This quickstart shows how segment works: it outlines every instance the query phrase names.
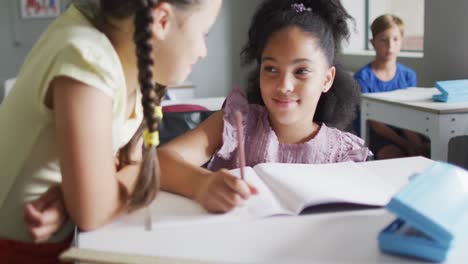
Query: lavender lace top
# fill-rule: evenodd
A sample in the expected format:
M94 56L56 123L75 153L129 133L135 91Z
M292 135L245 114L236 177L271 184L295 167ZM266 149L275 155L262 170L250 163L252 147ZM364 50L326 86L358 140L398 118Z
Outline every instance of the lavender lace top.
M224 109L224 120L223 143L222 147L217 151L208 164L208 169L215 171L222 168L229 169L239 168L237 152L236 122L234 112L238 110L243 114L244 118L243 128L245 141L246 166L255 166L256 164L273 162L278 163L304 163L315 164L332 163L348 161L362 162L366 160L369 151L367 147L364 147L364 141L350 133L344 132L337 129L328 127L323 123L320 129L314 138L304 143L298 144L283 144L279 142L277 137L269 122L267 109L263 106L254 104L249 104L243 92L235 88L227 98Z

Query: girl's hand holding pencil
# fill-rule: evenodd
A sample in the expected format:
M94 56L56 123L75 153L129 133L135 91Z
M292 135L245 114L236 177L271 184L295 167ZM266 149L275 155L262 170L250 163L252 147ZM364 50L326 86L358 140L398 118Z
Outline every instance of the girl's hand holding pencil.
M250 198L250 196L256 194L257 190L247 182L234 176L227 170L223 169L206 175L205 179L202 180L200 187L195 195L195 200L198 202L207 210L214 213L224 213L230 211L235 208L243 205L246 200Z
M242 121L242 114L239 112L235 112L236 119L238 146L238 155L241 174L241 179L236 178L226 170L221 170L209 175L195 199L209 211L222 213L227 212L235 208L243 205L244 201L248 199L251 195L256 194L257 190L245 180L244 168L246 165L245 160L244 139Z

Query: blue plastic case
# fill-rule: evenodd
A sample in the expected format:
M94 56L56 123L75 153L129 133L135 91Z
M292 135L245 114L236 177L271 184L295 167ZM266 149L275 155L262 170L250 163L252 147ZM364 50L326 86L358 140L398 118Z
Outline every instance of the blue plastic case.
M436 82L435 87L442 93L433 96L433 100L435 101L452 103L457 102L464 102L468 101L468 80L451 80L449 81L440 81Z
M454 241L468 235L468 172L455 166L440 162L436 162L433 166L412 179L409 184L396 194L386 208L399 217L379 234L379 247L384 252L401 254L438 262L443 261L454 246Z
M440 262L445 260L450 249L450 246L440 244L423 233L411 227L401 219L397 219L387 227L380 233L378 238L380 250L384 252L409 256L423 259L435 262Z

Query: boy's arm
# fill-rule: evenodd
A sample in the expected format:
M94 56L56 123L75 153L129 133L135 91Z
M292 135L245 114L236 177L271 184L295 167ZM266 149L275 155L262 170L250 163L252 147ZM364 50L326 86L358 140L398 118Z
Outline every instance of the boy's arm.
M392 129L386 125L382 123L374 121L370 122L372 129L379 135L388 140L392 142L396 145L405 150L407 150L408 145L408 141L403 137L399 135Z
M408 144L412 146L411 147L410 151L413 151L409 154L412 155L417 155L429 157L430 155L430 144L424 142L424 141L421 135L415 132L407 130L403 130L403 132L408 141Z
M412 131L407 130L403 130L403 132L405 136L410 143L415 145L417 146L421 146L423 144L423 140L421 136L417 133Z

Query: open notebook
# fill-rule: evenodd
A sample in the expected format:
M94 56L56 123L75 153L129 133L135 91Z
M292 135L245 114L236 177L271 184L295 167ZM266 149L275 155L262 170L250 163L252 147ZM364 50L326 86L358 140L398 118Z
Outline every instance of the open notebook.
M245 168L246 180L253 184L258 190L258 194L251 197L243 206L225 214L210 214L200 205L196 202L181 196L165 192L159 193L156 199L148 209L143 209L121 218L113 223L101 228L100 231L106 231L116 229L142 230L145 226L145 220L149 209L153 228L160 228L218 222L241 222L276 215L298 215L306 208L316 205L335 203L345 203L374 206L385 206L397 191L390 185L382 180L367 169L358 164L350 162L320 165L300 164L285 164L267 163ZM232 170L233 174L240 175L240 170Z

